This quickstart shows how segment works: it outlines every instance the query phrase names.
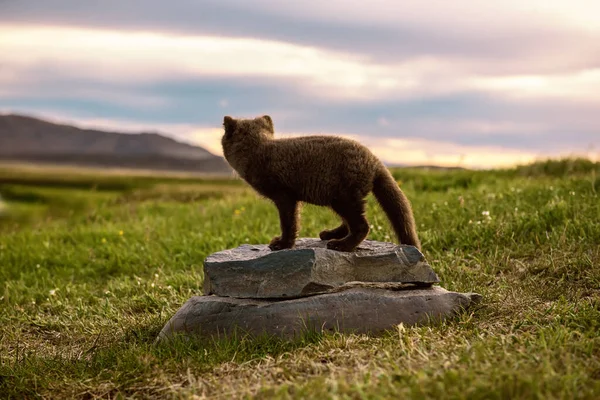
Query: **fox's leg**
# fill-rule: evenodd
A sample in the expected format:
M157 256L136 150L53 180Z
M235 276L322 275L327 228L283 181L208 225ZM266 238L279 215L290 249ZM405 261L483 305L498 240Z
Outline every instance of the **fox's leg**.
M318 234L321 240L341 239L347 236L349 232L348 228L345 222L342 222L342 224L336 228L329 230L324 230Z
M274 199L273 200L279 212L280 220L281 235L274 238L270 241L269 248L272 250L277 250L286 249L294 247L295 241L299 226L299 204L296 200L286 196L282 196Z
M364 215L365 211L365 204L363 199L353 199L351 200L342 202L342 201L332 204L333 210L341 216L348 226L349 231L348 235L341 239L333 239L328 242L327 246L329 249L349 252L354 250L366 237L369 231L369 225Z

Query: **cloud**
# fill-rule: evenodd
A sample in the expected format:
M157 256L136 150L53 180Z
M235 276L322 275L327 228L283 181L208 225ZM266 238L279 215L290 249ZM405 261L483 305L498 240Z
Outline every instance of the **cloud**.
M50 3L22 0L0 2L0 109L59 115L77 121L163 128L170 134L216 149L222 115L250 116L271 113L279 133L334 134L352 135L366 141L386 157L399 156L420 162L431 158L442 162L493 163L504 157L511 160L572 151L581 152L598 145L600 124L597 118L600 87L600 21L593 16L600 12L600 5L584 0L489 1L485 6L475 0L404 2L381 0L365 3L336 0L325 3L308 0L302 3L257 0L251 3L239 0L162 2L151 0L84 2L57 0ZM419 149L407 154L404 145Z
M553 151L565 147L581 149L598 142L597 93L598 72L594 70L569 75L540 77L501 76L480 78L449 62L436 63L425 60L410 60L398 69L385 65L363 63L357 58L283 43L252 40L58 28L13 27L0 29L0 52L7 55L0 71L0 105L6 109L53 110L82 118L118 119L158 124L219 124L223 114L250 116L269 113L275 117L277 126L284 132L343 133L392 138L437 140L463 145L490 145L504 148ZM256 54L267 57L268 62L256 58Z
M300 46L288 43L253 39L203 36L182 36L145 32L128 32L73 28L8 25L0 28L0 52L6 55L0 70L0 81L4 87L0 92L6 94L13 86L15 91L21 91L24 85L31 85L46 80L58 80L63 75L112 83L141 83L172 79L175 75L181 79L199 77L254 77L285 78L299 82L298 89L309 92L314 96L341 99L355 98L369 100L385 97L405 98L444 94L463 90L494 91L516 96L574 98L597 100L600 86L600 68L550 75L508 75L478 74L478 66L466 60L445 60L432 57L419 57L408 59L401 63L373 63L363 57L347 53L337 53L313 47Z
M2 68L2 80L7 83L26 79L13 72L17 70L48 68L52 71L66 70L81 76L115 82L150 82L175 76L184 77L202 76L206 77L267 76L275 78L281 77L302 80L314 90L330 90L338 96L371 96L379 92L412 85L407 74L392 73L389 67L370 63L354 55L333 53L315 48L254 39L195 36L176 36L143 32L130 33L85 29L27 26L0 26L0 52L6 55Z
M163 105L153 108L135 105L116 105L113 100L101 97L91 100L83 100L79 97L65 97L62 92L40 97L0 99L0 108L16 111L24 108L49 115L63 115L79 121L94 119L118 120L147 129L165 129L174 126L180 138L185 138L184 130L198 140L198 134L194 130L220 129L223 116L227 114L242 117L269 114L273 116L278 134L334 134L355 135L362 138L417 140L450 144L465 147L490 146L508 151L525 151L534 154L569 150L581 152L598 143L599 122L596 117L597 107L590 105L537 101L514 102L478 93L460 93L452 95L419 99L386 99L364 103L360 101L332 102L295 92L295 85L285 80L258 80L239 78L235 79L199 79L126 86L116 92L130 93L136 97L158 98Z
M470 86L475 89L499 92L515 98L523 98L542 97L546 99L559 98L575 98L595 102L600 101L600 66L599 68L576 71L572 73L568 73L549 75L501 76L497 77L475 78L471 79Z
M326 4L312 0L300 3L265 0L249 2L238 0L181 0L175 3L152 0L85 2L70 0L56 0L50 3L41 3L34 0L5 1L0 20L9 23L37 23L106 28L110 30L126 30L168 32L179 34L258 38L331 49L339 51L367 54L379 59L402 60L408 57L432 55L491 57L513 58L513 63L524 57L531 59L550 53L561 54L566 63L573 50L579 48L581 55L594 44L593 33L598 31L599 22L592 16L600 12L598 4L585 0L563 1L530 0L524 4L516 0L488 2L484 5L476 0L398 2L390 0L363 2L331 1Z
M597 4L584 0L575 0L571 2L532 0L523 5L517 0L488 2L484 5L476 0L400 2L385 0L361 3L338 0L324 3L313 0L300 3L265 0L249 2L238 0L207 0L201 1L181 0L176 3L153 0L82 2L71 0L56 0L50 3L41 3L34 0L6 1L0 14L0 21L10 24L68 25L74 27L94 27L108 30L147 31L195 36L221 36L276 41L366 56L378 61L399 62L415 57L436 57L496 61L495 68L508 73L531 73L533 67L549 72L582 67L598 60L597 39L600 23L592 16L600 11Z

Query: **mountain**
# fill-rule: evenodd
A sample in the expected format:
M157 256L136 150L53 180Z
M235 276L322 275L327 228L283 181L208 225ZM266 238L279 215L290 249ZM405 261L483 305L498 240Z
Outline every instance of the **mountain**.
M82 129L68 125L57 124L27 116L10 114L0 116L0 159L6 160L103 167L134 168L187 171L206 173L230 173L231 169L223 158L212 154L204 148L183 143L156 133L142 133L132 134L89 129Z

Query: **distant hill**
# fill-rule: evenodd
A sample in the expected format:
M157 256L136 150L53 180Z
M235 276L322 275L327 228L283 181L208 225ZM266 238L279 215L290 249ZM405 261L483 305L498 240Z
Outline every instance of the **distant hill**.
M203 148L183 143L156 133L140 133L132 134L89 129L82 129L68 125L57 124L26 116L10 114L11 115L0 115L0 160L5 160L102 167L152 169L186 171L206 173L230 173L231 169L223 158L215 155Z

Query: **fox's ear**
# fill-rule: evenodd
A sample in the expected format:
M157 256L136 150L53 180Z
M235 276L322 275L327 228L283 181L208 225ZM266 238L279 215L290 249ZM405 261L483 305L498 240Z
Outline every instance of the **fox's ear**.
M272 118L268 115L263 115L262 118L264 120L270 131L270 132L274 133L274 124Z
M223 121L223 125L224 127L226 132L230 132L234 131L237 125L237 121L231 117L229 116L225 116Z

